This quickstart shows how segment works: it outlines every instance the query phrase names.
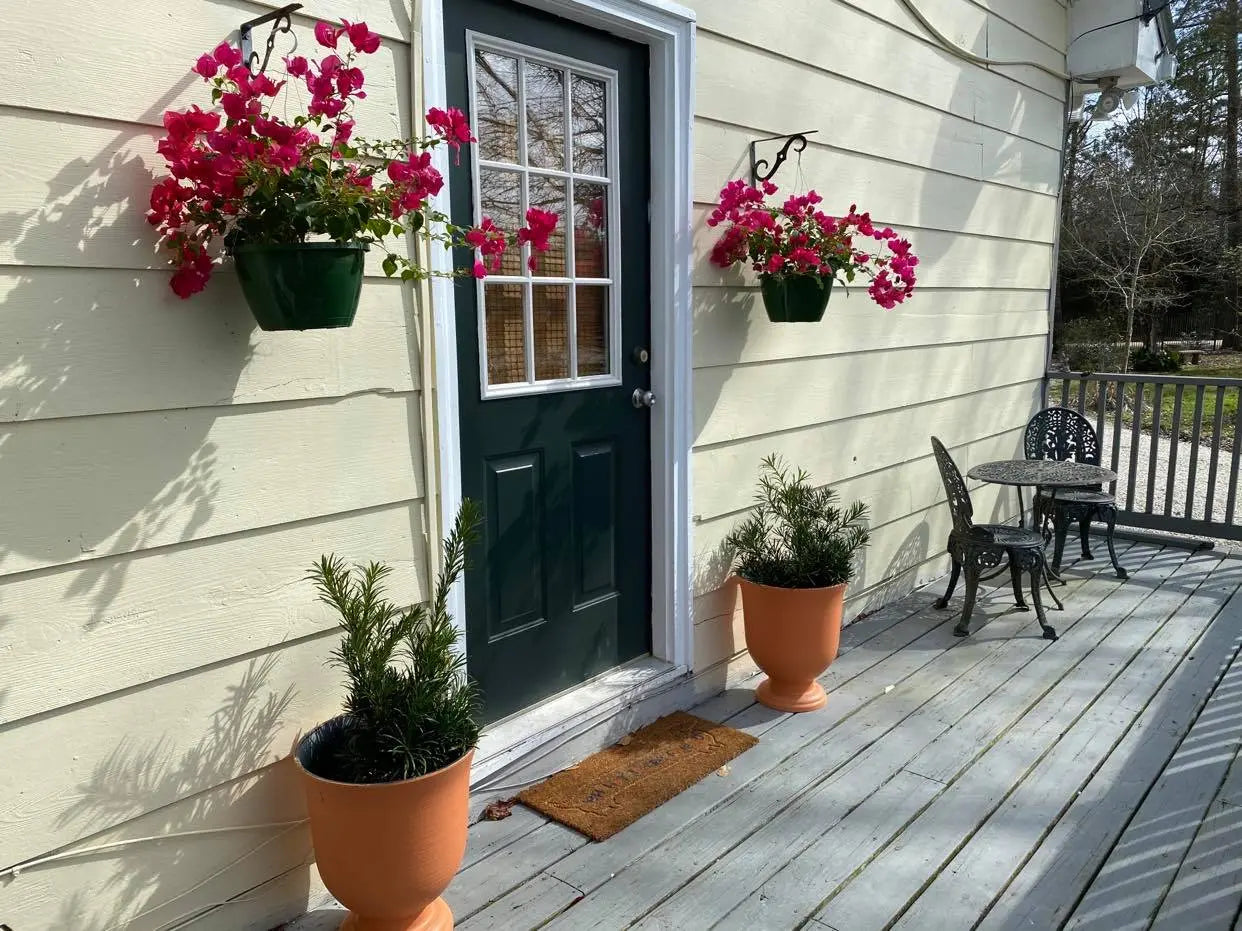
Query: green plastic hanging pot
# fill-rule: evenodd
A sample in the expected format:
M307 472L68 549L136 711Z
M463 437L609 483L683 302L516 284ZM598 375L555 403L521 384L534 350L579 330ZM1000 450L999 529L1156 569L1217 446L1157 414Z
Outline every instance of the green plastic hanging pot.
M773 322L817 322L822 319L830 297L833 281L833 277L808 274L765 275L760 276L763 300L769 319Z
M236 247L233 252L238 277L247 302L261 329L269 331L350 327L356 314L363 279L365 243L310 242L277 244L247 244Z

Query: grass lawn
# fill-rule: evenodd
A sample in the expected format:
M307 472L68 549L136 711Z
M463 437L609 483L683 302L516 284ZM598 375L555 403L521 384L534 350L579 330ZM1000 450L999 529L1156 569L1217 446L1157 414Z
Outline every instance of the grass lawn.
M1221 389L1210 386L1204 389L1200 436L1201 444L1211 444L1218 403L1223 404L1223 415L1221 443L1223 448L1232 449L1239 398L1239 388L1231 386ZM1178 375L1203 378L1242 378L1242 355L1230 353L1210 356L1199 366L1187 366ZM1194 385L1183 388L1179 435L1182 440L1189 440L1193 433L1197 389ZM1176 388L1172 385L1164 385L1161 390L1160 409L1160 433L1165 436L1172 436ZM1145 385L1143 391L1141 429L1150 434L1154 425L1153 407L1156 385ZM1128 427L1133 425L1135 405L1135 385L1128 384L1124 388L1122 418L1123 424ZM1094 422L1097 415L1099 383L1088 382L1086 388L1087 416ZM1115 386L1106 397L1105 423L1110 425L1114 422L1116 406ZM1079 380L1070 379L1065 406L1077 406ZM1050 385L1050 403L1061 404L1062 382L1054 379Z

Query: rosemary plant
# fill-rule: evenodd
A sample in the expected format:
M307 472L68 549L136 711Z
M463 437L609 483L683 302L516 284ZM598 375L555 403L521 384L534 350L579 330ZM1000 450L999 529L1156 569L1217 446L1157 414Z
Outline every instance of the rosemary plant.
M379 563L351 568L336 556L323 556L310 573L322 600L339 613L342 637L329 662L346 673L348 691L339 728L317 750L308 767L318 776L343 782L378 783L419 777L454 763L476 745L480 729L475 719L479 701L477 686L465 676L465 658L456 648L457 632L447 607L449 592L466 567L466 553L482 520L477 503L466 499L443 546L443 563L430 604L399 607L385 597L383 582L392 569Z
M859 500L844 508L837 506L837 495L831 488L814 486L806 470L792 470L774 453L763 460L752 513L726 538L726 545L733 553L735 572L742 578L758 584L784 588L813 588L833 586L853 579L855 555L869 540L866 524L868 506Z

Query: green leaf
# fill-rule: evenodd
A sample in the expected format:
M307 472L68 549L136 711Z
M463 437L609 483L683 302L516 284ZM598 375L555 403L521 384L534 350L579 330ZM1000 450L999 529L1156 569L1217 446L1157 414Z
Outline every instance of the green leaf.
M409 228L410 232L416 232L421 229L424 223L424 219L421 213L415 213L409 214Z
M396 257L390 253L383 261L382 268L386 276L391 277L397 273L397 264Z
M374 217L367 223L367 228L376 236L382 238L390 234L394 225L384 217Z

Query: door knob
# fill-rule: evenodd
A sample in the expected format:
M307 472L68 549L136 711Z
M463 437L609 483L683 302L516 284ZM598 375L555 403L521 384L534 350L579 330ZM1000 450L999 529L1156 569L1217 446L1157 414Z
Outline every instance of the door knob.
M655 396L652 391L640 388L636 388L632 393L631 400L634 407L639 409L644 408L650 408L654 407L656 400Z

